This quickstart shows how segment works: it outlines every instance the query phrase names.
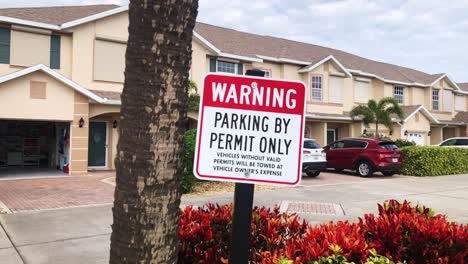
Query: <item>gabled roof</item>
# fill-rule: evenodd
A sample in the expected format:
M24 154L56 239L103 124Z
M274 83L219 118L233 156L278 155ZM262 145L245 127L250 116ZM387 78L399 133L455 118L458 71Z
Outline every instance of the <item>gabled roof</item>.
M59 26L65 23L100 13L119 7L118 5L85 5L81 6L66 6L44 7L16 8L4 8L0 9L0 16L4 16L9 17L26 20L55 25Z
M346 68L337 60L331 55L328 56L316 62L312 62L312 64L308 66L306 66L300 69L299 72L309 72L313 70L321 65L326 62L330 61L338 68L347 76L350 77L352 76Z
M11 80L16 79L35 72L40 71L45 73L63 83L78 92L99 103L106 104L120 104L120 100L118 101L114 100L110 100L104 97L102 97L72 81L59 73L42 64L37 64L39 65L32 66L28 68L22 69L0 77L0 84Z
M439 121L422 105L410 105L408 106L401 106L403 113L403 122L406 122L412 118L416 113L420 112L430 120L434 123L439 123Z

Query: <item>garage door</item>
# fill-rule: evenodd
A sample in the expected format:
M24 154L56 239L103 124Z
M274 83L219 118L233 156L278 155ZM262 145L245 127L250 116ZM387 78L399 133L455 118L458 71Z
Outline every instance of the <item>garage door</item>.
M421 145L419 146L425 145L424 135L421 133L408 133L407 140L409 141L411 141L415 142L417 145Z

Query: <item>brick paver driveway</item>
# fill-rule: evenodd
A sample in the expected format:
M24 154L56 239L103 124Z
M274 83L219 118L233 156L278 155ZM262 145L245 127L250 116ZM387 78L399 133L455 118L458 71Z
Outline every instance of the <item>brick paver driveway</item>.
M0 181L0 200L12 213L17 212L35 210L64 208L89 205L106 204L113 202L114 186L101 181L116 175L112 172L94 172L87 176L59 177L33 179L11 180L4 180Z

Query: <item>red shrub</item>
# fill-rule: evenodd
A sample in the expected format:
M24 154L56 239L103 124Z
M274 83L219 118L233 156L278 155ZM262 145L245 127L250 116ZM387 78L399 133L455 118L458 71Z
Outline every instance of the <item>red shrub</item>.
M369 249L375 248L378 253L396 261L401 261L405 260L409 263L468 263L468 230L467 226L451 223L442 215L434 215L430 209L418 206L414 207L407 202L399 203L393 200L379 206L379 215L375 216L371 214L366 215L356 223L343 222L323 224L312 227L293 214L280 213L278 206L273 209L261 208L254 208L253 213L250 259L251 263L276 264L283 256L297 264L315 260L322 256L328 256L334 253L330 249L330 245L338 245L342 249L342 253L348 260L358 263L362 263L369 257ZM179 235L180 243L179 264L198 263L203 264L228 263L231 224L232 216L232 205L221 206L209 204L203 208L197 209L190 207L185 208L181 214Z
M379 216L377 217L372 214L365 214L364 219L360 219L360 226L366 231L365 236L370 248L374 248L381 254L395 261L401 261L405 260L409 263L468 263L468 227L447 221L445 215L433 215L432 211L428 208L417 206L413 207L406 201L402 203L393 200L379 206Z

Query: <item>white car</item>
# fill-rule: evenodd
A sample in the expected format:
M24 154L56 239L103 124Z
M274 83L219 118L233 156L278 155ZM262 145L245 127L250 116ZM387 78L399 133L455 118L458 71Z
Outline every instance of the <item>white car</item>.
M324 151L320 145L313 139L305 138L303 142L302 170L306 174L311 177L315 177L319 176L320 172L326 169L326 155Z
M455 138L450 138L445 140L441 142L438 146L447 147L455 147L468 148L468 137L453 137Z

